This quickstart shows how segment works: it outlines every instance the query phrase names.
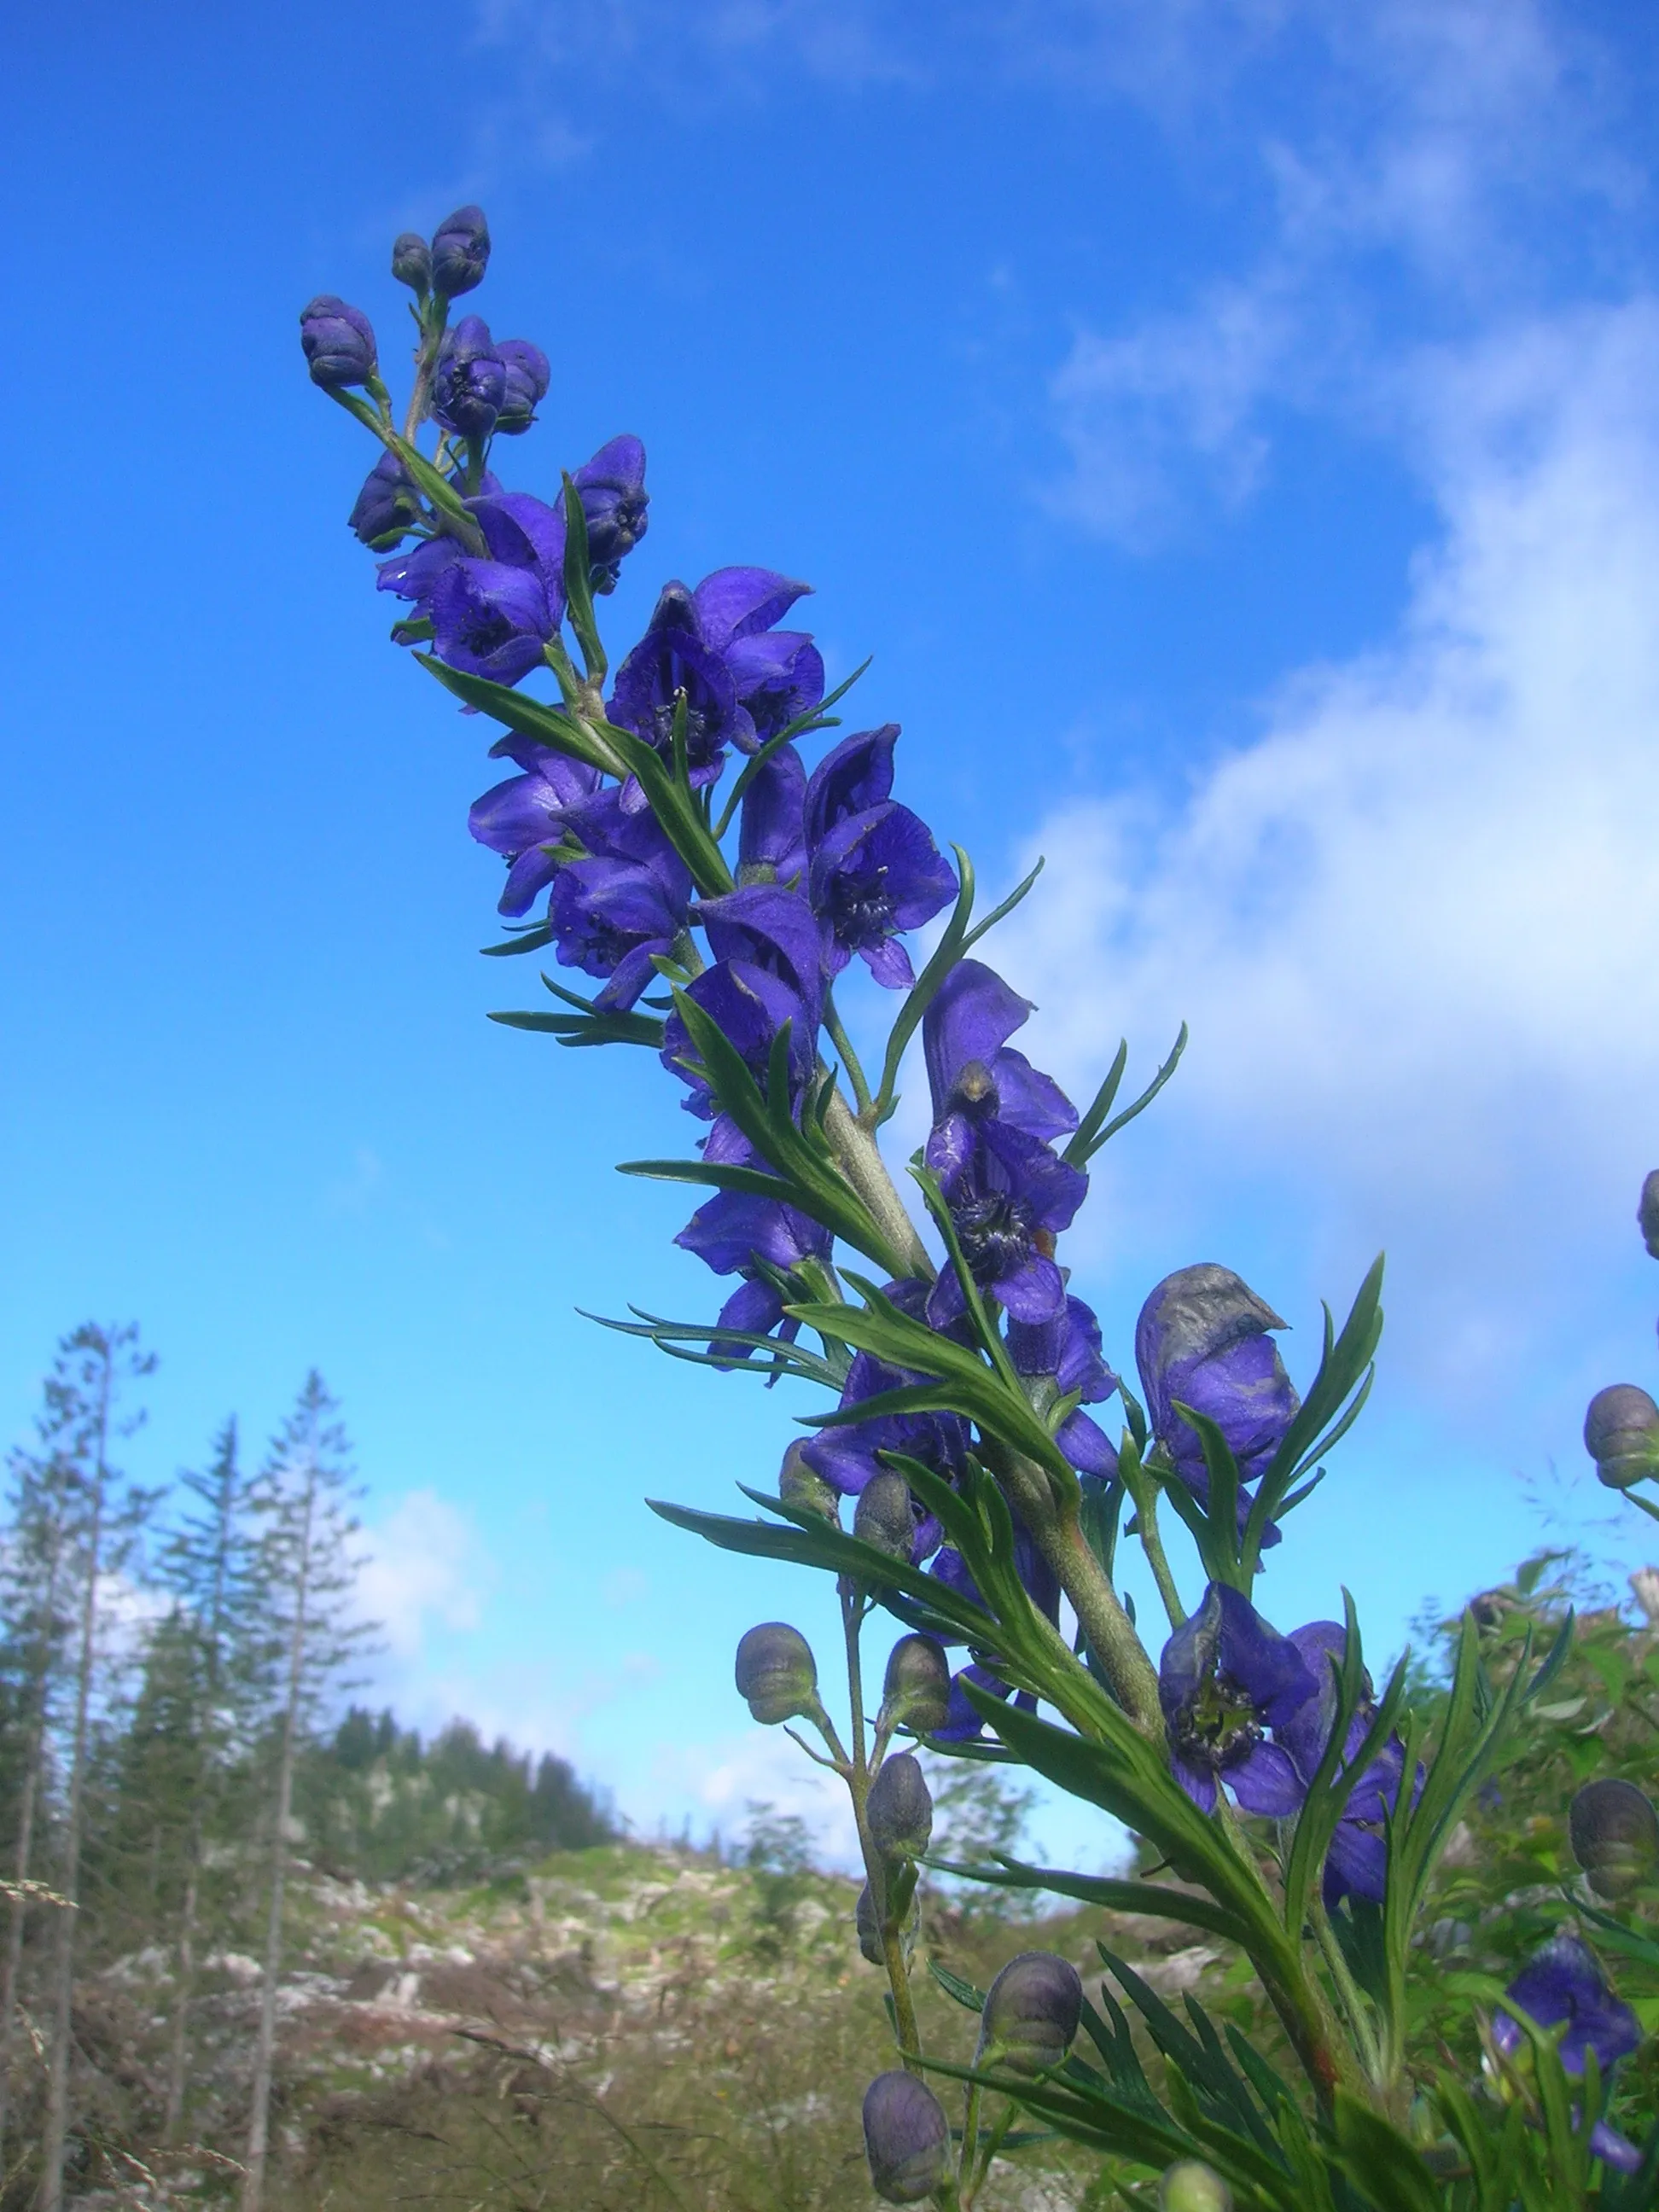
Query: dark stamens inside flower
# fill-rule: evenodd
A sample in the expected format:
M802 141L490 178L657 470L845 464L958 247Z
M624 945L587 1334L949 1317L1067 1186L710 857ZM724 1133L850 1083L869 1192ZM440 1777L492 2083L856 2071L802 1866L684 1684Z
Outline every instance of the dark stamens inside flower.
M1033 1236L1024 1208L1008 1194L1002 1194L971 1200L951 1212L964 1255L976 1279L995 1283L1017 1271L1030 1258Z
M1228 1765L1235 1757L1261 1741L1262 1732L1255 1700L1243 1686L1223 1670L1203 1680L1194 1695L1173 1718L1171 1725L1172 1749L1193 1766L1212 1770Z
M890 870L884 865L871 870L842 872L835 878L829 905L829 915L836 937L842 945L853 949L879 945L893 932L892 902L885 888Z

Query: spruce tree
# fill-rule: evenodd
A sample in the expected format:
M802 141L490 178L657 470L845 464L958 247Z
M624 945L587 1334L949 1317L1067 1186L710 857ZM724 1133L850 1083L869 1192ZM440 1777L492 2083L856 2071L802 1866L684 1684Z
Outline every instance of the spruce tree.
M46 1388L45 1441L68 1462L81 1508L70 1571L75 1613L67 1714L68 1784L58 1885L65 1904L58 1915L52 1978L52 2014L46 2114L42 2136L39 2212L61 2212L69 2121L75 1963L82 1855L96 1695L100 1688L100 1604L105 1580L127 1565L138 1530L155 1503L155 1494L137 1490L110 1465L112 1442L134 1432L143 1415L121 1415L120 1401L126 1387L154 1371L154 1356L140 1352L135 1326L108 1328L88 1322L63 1340Z
M254 1489L254 1505L263 1522L257 1569L268 1613L271 1651L280 1656L274 1726L278 1752L271 1796L267 1929L261 2011L255 2051L241 2212L259 2212L267 2165L272 2064L296 1758L303 1743L316 1732L354 1657L361 1653L371 1627L354 1617L359 1559L353 1546L359 1525L350 1508L361 1493L346 1458L348 1445L336 1403L314 1370L307 1378Z

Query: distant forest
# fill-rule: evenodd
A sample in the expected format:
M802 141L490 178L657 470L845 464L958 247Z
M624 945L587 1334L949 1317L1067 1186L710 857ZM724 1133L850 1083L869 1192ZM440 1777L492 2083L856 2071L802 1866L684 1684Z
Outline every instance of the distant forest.
M552 1850L583 1848L614 1835L611 1814L560 1759L522 1753L457 1720L430 1741L348 1700L375 1633L357 1614L358 1491L337 1407L315 1373L256 1470L245 1469L235 1422L224 1425L203 1468L183 1473L171 1492L142 1489L120 1468L121 1447L143 1418L139 1393L155 1363L133 1329L86 1325L64 1339L45 1385L34 1443L9 1454L0 1563L0 2206L29 2195L43 2212L58 2212L73 2185L87 2069L76 2021L88 1979L117 1959L158 1948L167 1957L173 1990L163 2139L181 2140L190 2123L193 1999L200 1978L232 1953L258 1962L264 1998L246 2059L251 2107L240 2192L244 2212L259 2212L268 2150L272 2057L290 1875L301 1869L344 1881L448 1883L497 1875Z

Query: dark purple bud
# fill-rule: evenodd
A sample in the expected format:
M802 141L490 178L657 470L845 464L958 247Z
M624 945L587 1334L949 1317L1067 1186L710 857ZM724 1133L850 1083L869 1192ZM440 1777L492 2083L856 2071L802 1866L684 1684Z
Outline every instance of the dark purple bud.
M1059 1955L1036 1950L1018 1955L1001 1969L990 1987L983 2010L976 2065L1006 2064L1019 2071L1037 2071L1060 2065L1076 2034L1083 2001L1082 1984L1076 1969Z
M483 319L469 315L446 333L439 351L432 386L431 412L435 420L455 434L473 440L483 440L494 429L506 395L507 371Z
M814 1471L804 1456L801 1441L793 1442L785 1453L779 1477L779 1495L784 1502L814 1513L839 1528L840 1522L840 1494Z
M377 349L374 331L366 315L334 295L321 295L313 299L300 313L301 343L313 381L325 390L362 386L377 369Z
M816 1664L810 1647L799 1631L784 1623L766 1623L750 1629L740 1640L736 1656L735 1680L738 1692L746 1701L755 1721L770 1726L813 1711L817 1705Z
M916 1525L909 1488L900 1475L890 1470L883 1470L871 1479L860 1496L854 1510L854 1535L895 1559L910 1559Z
M951 1669L943 1646L933 1637L914 1632L901 1638L892 1650L885 1673L881 1714L883 1723L890 1727L902 1723L918 1735L933 1735L945 1724L951 1704Z
M468 204L452 213L439 227L431 243L430 264L431 288L443 297L454 298L477 287L484 276L490 252L490 240L484 212L478 206Z
M1596 1465L1599 1480L1605 1486L1625 1489L1648 1477L1659 1475L1659 1407L1650 1394L1638 1386L1622 1383L1604 1389L1593 1398L1587 1411L1583 1435L1586 1449Z
M1158 2197L1159 2212L1232 2212L1234 2199L1226 2182L1212 2168L1196 2160L1182 2160L1170 2166L1160 2179Z
M1650 1879L1659 1867L1659 1817L1649 1798L1634 1784L1613 1777L1584 1784L1573 1796L1569 1813L1569 1834L1573 1854L1596 1895L1610 1899L1620 1899Z
M573 474L572 480L582 505L588 533L589 556L595 589L605 592L615 588L621 562L647 532L649 496L644 488L645 450L639 438L626 433L610 441Z
M397 281L406 286L423 300L432 289L432 252L424 238L414 232L405 232L396 238L392 249L391 272Z
M866 1817L872 1839L884 1858L914 1858L926 1852L932 1835L933 1801L919 1761L908 1753L890 1756L884 1762L872 1784L866 1803Z
M423 514L418 492L403 462L392 452L385 452L368 475L348 519L349 526L362 543L375 551L388 551L400 544Z
M505 392L495 427L501 434L520 434L529 428L534 420L534 411L550 387L550 370L547 356L531 343L518 338L501 341L495 349L504 366L506 380Z
M1646 1249L1651 1257L1659 1258L1659 1169L1648 1173L1643 1184L1637 1217Z
M929 2197L945 2173L950 2136L949 2123L939 2099L925 2083L903 2069L893 2069L875 2078L866 2093L861 2109L866 2148L872 2186L884 2202L899 2204L918 2203Z
M884 1966L886 1961L883 1929L870 1884L866 1881L860 1889L855 1909L855 1924L860 1955L869 1963L878 1967Z

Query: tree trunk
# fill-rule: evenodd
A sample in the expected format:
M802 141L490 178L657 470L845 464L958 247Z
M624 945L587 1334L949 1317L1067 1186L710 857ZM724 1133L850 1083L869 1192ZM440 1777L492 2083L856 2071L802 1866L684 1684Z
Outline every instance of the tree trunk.
M98 1589L106 1470L105 1460L113 1374L109 1355L103 1361L94 1433L94 1456L88 1533L70 1778L64 1859L58 1883L64 1904L58 1908L54 1978L55 2002L38 2205L40 2212L61 2212L70 2072L75 1951L90 1699L95 1659Z
M51 1652L63 1547L62 1517L54 1528L32 1698L33 1715L21 1800L15 1850L15 1878L20 1886L28 1882L32 1862L35 1815L44 1759ZM4 1966L0 1971L0 2186L4 2183L4 2136L9 2117L12 2081L12 2038L27 1911L27 1897L21 1894L11 1900Z
M307 1468L295 1592L293 1623L289 1648L288 1687L276 1794L270 1894L260 2019L253 2076L251 2112L240 2204L242 2212L260 2212L269 2143L269 2115L278 1983L282 1956L283 1918L293 1778L305 1655L306 1612L311 1559L312 1523L317 1484L315 1462Z

